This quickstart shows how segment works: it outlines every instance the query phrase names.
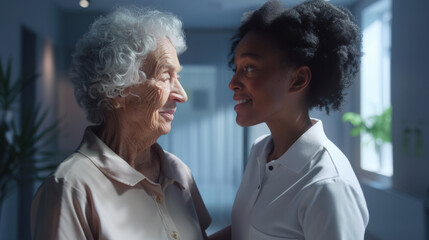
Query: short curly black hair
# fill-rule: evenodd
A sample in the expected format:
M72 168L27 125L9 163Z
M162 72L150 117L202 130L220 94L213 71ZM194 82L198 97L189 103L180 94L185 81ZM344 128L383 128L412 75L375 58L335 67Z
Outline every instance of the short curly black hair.
M244 14L241 25L232 39L232 44L229 59L229 66L234 66L234 53L241 39L249 32L257 32L268 36L273 39L279 49L284 53L285 59L297 66L308 66L312 74L308 95L309 109L315 108L324 109L329 114L330 110L339 110L345 95L344 90L350 86L356 74L359 70L361 55L361 43L362 35L352 15L347 9L335 6L322 0L310 0L291 8L284 9L279 1L269 1L260 8L252 12Z

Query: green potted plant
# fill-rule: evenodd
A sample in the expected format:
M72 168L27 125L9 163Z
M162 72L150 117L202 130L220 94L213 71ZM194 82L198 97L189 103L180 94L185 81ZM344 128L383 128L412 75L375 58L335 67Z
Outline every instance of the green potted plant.
M343 115L342 120L345 122L350 122L354 127L350 132L350 136L356 136L362 133L368 133L372 138L376 144L381 144L387 142L391 142L391 128L392 114L392 110L391 106L386 109L380 114L371 116L365 119L358 113L348 112Z
M350 136L355 136L360 135L365 133L369 135L373 141L376 152L380 156L381 148L383 144L391 142L391 135L392 127L391 129L392 115L392 108L391 106L386 109L380 114L375 115L365 118L363 118L360 114L356 113L350 112L345 113L342 118L343 121L351 123L354 127L350 132Z
M46 174L55 168L57 164L51 157L56 153L47 149L53 138L58 125L58 121L43 127L47 115L47 111L41 111L40 106L36 107L34 111L24 114L17 123L17 116L19 116L19 108L17 108L17 98L21 95L24 88L37 78L36 74L25 77L21 77L15 81L12 81L11 73L12 71L11 60L9 60L5 69L0 59L0 217L1 215L1 207L5 198L11 191L12 182L14 181L18 184L23 184L28 181L45 178Z

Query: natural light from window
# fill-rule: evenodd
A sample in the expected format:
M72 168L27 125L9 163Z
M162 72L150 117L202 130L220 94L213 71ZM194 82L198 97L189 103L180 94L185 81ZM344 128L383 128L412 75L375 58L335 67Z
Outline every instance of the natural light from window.
M384 114L391 106L390 85L390 59L391 37L391 4L390 0L380 0L363 10L362 17L363 41L363 54L361 69L361 116L371 124L378 120L383 119ZM374 138L374 134L365 133L361 135L361 169L387 176L393 176L392 146L391 141L381 141L380 139ZM374 129L374 132L378 133L383 130ZM386 124L379 124L379 128ZM388 119L391 121L391 114Z

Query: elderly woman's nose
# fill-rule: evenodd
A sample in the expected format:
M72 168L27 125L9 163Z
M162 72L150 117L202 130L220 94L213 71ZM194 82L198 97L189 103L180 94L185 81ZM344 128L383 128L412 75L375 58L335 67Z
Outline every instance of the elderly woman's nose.
M177 102L182 103L186 102L188 99L188 97L185 91L182 86L178 80L175 80L173 83L170 95L170 99L171 99Z

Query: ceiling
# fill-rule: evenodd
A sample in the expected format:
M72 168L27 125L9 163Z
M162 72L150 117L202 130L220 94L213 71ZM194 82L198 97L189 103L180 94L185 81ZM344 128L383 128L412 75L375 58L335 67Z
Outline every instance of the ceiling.
M92 12L90 11L104 12L109 11L114 8L120 6L130 6L149 7L174 13L182 19L185 28L215 28L219 29L226 28L234 28L239 25L242 14L247 11L255 9L261 6L267 0L91 0L88 8L84 9L79 6L79 0L55 0L58 7L62 10L69 11ZM350 6L359 0L331 0L330 2L337 5ZM280 0L286 8L298 4L304 0Z

